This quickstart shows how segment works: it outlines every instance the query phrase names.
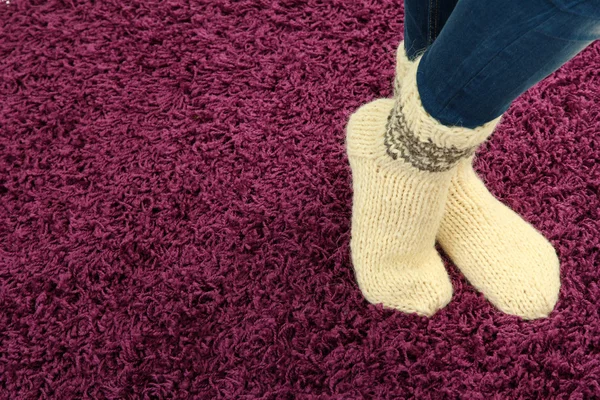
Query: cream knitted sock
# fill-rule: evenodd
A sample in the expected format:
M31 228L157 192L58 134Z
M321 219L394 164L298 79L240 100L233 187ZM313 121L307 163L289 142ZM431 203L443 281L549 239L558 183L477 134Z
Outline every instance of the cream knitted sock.
M439 255L434 248L436 234L439 228L451 178L460 159L471 155L475 147L489 136L497 121L476 129L452 128L441 125L427 114L422 107L416 86L416 63L403 82L403 90L395 100L378 100L363 106L351 116L347 126L346 144L352 173L354 193L352 211L351 255L359 287L368 301L407 312L413 312L429 316L449 302L452 295L452 286Z
M553 309L558 297L560 285L559 261L552 245L533 227L513 211L501 203L490 193L474 171L470 160L460 161L456 174L452 178L445 212L438 234L438 241L444 250L469 281L497 307L505 313L516 315L526 319L545 318Z
M497 307L504 312L528 319L545 317L552 311L558 298L560 286L559 261L551 244L534 228L514 212L500 202L489 192L473 170L472 158L460 161L455 173L451 180L445 212L437 237L441 246L469 281ZM400 43L397 54L396 79L394 89L397 94L411 64L405 54L403 43Z

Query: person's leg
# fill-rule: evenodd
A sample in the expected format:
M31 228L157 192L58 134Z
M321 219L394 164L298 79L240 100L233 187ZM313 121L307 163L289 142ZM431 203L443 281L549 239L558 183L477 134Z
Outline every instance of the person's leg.
M600 38L600 0L594 0L506 0L500 3L481 0L460 0L436 39L423 55L417 77L420 96L426 110L443 124L470 127L476 127L499 116L506 111L513 100L529 88L554 71L596 39Z
M459 0L404 0L404 48L409 59L414 60L420 54L426 50L437 38L456 5Z
M428 48L419 63L418 88L424 108L436 119L447 125L477 126L502 114L516 97L567 61L600 35L600 1L551 1L533 0L524 3L513 0L502 2L502 7L479 0L461 0L433 45ZM501 310L527 318L543 317L552 310L557 299L560 285L558 260L552 247L534 228L492 196L472 169L471 160L461 161L451 182L444 214L438 234L439 243L471 283ZM408 64L406 56L399 55L398 62ZM398 71L405 70L409 66L399 67Z
M470 155L472 147L483 141L493 130L497 120L475 129L445 127L428 115L421 105L416 86L416 66L410 66L410 74L414 77L406 86L404 81L401 92L397 92L396 100L391 99L377 100L362 107L352 115L348 123L346 145L352 173L353 191L351 238L351 257L357 281L362 292L367 300L403 311L431 315L450 301L452 294L452 285L439 255L435 249L435 240L443 214L449 186L459 160ZM429 8L429 14L434 10L434 15L425 22L435 20L435 8ZM433 24L433 28L438 29L442 24ZM429 32L429 38L433 39L436 34ZM395 112L388 121L392 108Z
M403 81L402 90L397 99L381 99L364 105L351 116L347 126L346 146L352 173L353 195L350 250L355 274L360 289L367 300L405 312L414 312L429 316L447 304L452 296L452 286L439 254L435 248L436 235L439 229L450 184L459 160L469 155L472 148L482 142L493 130L498 120L474 129L444 126L429 116L420 103L416 86L416 65L409 67L410 82ZM387 122L393 108L393 124Z
M396 72L394 82L394 97L398 94L400 87L400 77L404 75L410 61L413 61L416 57L424 52L435 40L441 31L456 5L459 0L404 0L404 39L400 43L397 50L397 55Z
M447 126L431 115L421 101L421 86L417 87L417 72L422 58L411 64L397 69L402 75L401 89L393 100L380 100L361 107L351 118L347 127L347 147L352 173L354 193L352 215L351 254L359 286L368 300L405 311L430 315L450 300L452 290L440 259L433 247L436 233L442 246L469 280L503 311L530 319L546 316L555 304L560 284L557 257L551 245L532 227L492 197L471 169L471 156L482 141L490 134L499 118L473 128ZM495 31L494 21L488 21L488 30L482 33L491 36ZM440 66L444 73L451 73L453 67ZM456 67L469 71L471 65L466 63ZM497 6L495 12L500 16L505 10ZM481 1L489 7L495 7L495 3ZM465 13L464 17L477 18L472 14Z

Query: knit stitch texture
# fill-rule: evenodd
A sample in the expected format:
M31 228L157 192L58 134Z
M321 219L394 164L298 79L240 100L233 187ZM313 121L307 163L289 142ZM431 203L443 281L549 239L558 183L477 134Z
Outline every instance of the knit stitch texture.
M560 284L559 260L553 247L537 230L509 208L496 199L487 189L472 168L473 158L465 159L464 155L475 151L470 152L457 149L423 153L433 155L435 163L427 159L417 165L431 171L441 170L452 167L452 160L458 160L449 187L444 213L437 236L440 244L467 279L495 305L505 312L529 319L546 317L553 309L558 299ZM418 59L413 62L409 61L404 50L404 43L400 42L396 56L396 74L394 82L395 98L406 97L406 92L417 91L413 70L418 66ZM397 119L404 121L404 116L399 113ZM460 135L460 129L455 127L455 135Z
M452 172L434 173L417 169L408 160L391 158L385 149L386 122L395 105L394 100L382 99L364 105L351 116L347 128L347 140L348 156L352 171L353 194L351 234L351 257L357 281L362 292L371 303L384 305L408 313L414 312L430 316L450 302L452 294L452 286L441 258L435 248L435 238L441 221Z
M457 162L469 154L492 133L498 120L475 129L445 127L428 115L421 104L416 83L417 62L411 64L402 80L402 90L395 99L382 99L365 105L352 115L347 127L348 158L352 169L353 191L351 242L352 262L360 288L369 301L407 312L415 312L429 316L451 300L452 288L441 259L434 246L442 218L451 179L455 174Z

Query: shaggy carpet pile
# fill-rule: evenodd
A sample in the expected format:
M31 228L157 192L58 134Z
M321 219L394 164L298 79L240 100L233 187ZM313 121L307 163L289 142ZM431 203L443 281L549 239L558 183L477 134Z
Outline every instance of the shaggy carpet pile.
M515 102L493 138L481 149L476 166L492 192L542 231L556 247L561 259L562 290L558 306L549 319L527 322L498 312L447 262L456 291L452 303L430 319L399 313L366 303L354 280L349 254L351 177L344 146L345 124L350 114L366 101L391 96L395 49L402 36L403 12L400 1L286 0L1 0L0 9L0 399L75 398L200 398L247 399L338 398L531 398L584 399L600 397L600 43L595 43Z

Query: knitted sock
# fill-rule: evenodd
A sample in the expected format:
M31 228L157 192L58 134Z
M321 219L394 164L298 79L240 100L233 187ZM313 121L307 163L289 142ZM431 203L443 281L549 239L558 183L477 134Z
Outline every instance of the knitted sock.
M361 290L368 301L407 312L414 312L429 316L449 302L452 295L452 287L440 257L434 247L436 234L439 228L451 178L459 160L472 154L474 148L494 130L495 122L473 129L445 127L429 116L422 107L416 86L416 63L403 82L403 90L395 100L378 100L363 106L348 121L346 144L352 173L353 187L351 254L356 277Z
M460 162L451 183L445 214L438 233L438 241L444 250L470 282L503 312L520 316L525 319L545 318L553 309L558 297L560 285L559 262L554 249L550 243L533 227L513 211L501 203L489 192L473 170L470 159Z
M446 209L437 237L440 245L474 287L484 294L489 301L505 313L516 315L526 319L546 317L552 310L558 298L560 284L559 261L551 244L534 228L514 212L500 202L489 192L473 170L472 158L460 161L455 173L451 180ZM403 43L400 43L397 55L396 79L394 89L397 93L411 63L405 55Z

